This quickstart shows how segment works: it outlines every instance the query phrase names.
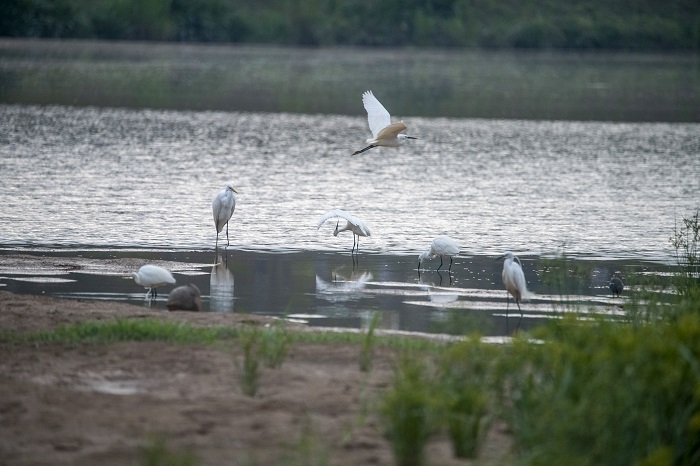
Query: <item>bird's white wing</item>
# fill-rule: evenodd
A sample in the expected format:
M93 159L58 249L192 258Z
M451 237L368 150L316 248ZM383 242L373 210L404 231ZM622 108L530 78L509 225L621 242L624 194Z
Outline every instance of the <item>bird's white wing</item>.
M366 91L363 95L363 104L367 112L369 127L374 137L377 138L380 131L391 124L391 118L389 113L381 103L377 99L371 91Z
M434 239L432 245L432 249L440 254L447 255L455 255L459 254L460 247L458 243L454 239L450 237L445 235L441 235Z
M342 218L346 220L350 223L357 226L366 236L370 236L371 234L369 227L361 220L347 212L339 209L335 209L330 211L325 214L319 219L317 229L318 229L329 219L338 217Z
M328 212L321 217L318 222L317 229L318 229L328 220L332 218L340 217L352 222L355 220L353 216L347 212L339 209L335 209Z

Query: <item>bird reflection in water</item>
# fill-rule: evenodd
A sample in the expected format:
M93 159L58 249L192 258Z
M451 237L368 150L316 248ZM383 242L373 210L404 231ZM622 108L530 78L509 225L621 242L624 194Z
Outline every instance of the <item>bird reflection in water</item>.
M332 270L332 281L327 281L316 275L316 292L325 299L331 301L345 301L353 298L353 294L365 288L367 282L373 279L372 273L366 270L353 269L349 274L342 268Z
M228 268L226 261L219 257L216 264L212 268L210 279L210 311L215 312L233 312L234 308L234 276Z
M421 273L420 267L418 270L418 279L419 283L424 284L431 286L451 286L454 284L453 277L453 273L449 271L443 271L427 272Z

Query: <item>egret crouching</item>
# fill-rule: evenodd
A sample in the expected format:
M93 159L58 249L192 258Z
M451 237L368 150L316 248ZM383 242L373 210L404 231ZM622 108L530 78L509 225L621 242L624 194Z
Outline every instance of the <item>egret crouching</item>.
M158 266L152 265L144 265L136 272L132 273L132 277L136 283L148 289L147 294L150 293L153 298L157 297L157 287L175 283L176 281L168 270Z
M219 233L223 230L224 224L226 227L227 247L230 243L229 242L228 223L234 212L236 203L236 196L237 192L234 188L232 184L227 184L227 186L217 194L212 203L213 216L217 232L216 243L216 250L218 250L218 239Z
M520 304L524 300L529 299L530 295L526 285L526 281L519 258L510 251L497 259L505 259L502 274L502 280L508 293L512 296L521 314L521 319L523 315ZM509 301L507 301L507 305L506 318L508 314Z
M339 218L334 231L332 235L336 236L341 232L349 230L353 233L353 247L350 254L354 254L355 248L355 241L357 237L357 247L359 253L359 237L362 236L368 237L372 235L369 228L364 222L358 218L353 216L347 212L342 210L331 210L322 216L319 220L317 230L328 220L332 218ZM346 224L341 228L339 224L341 218L346 220Z
M624 283L619 277L615 276L610 280L609 286L609 290L610 289L613 295L613 297L620 297L621 294L624 289Z
M440 266L438 266L437 271L439 271L443 264L443 258L450 258L450 265L448 271L451 271L451 268L453 260L453 256L456 256L459 252L459 244L452 238L446 235L442 235L435 238L432 242L428 250L420 254L418 268L420 269L423 260L432 258L439 256L441 260Z
M401 133L407 129L407 125L402 121L391 124L391 117L389 113L373 94L371 90L365 92L362 97L364 106L368 115L368 123L373 136L365 141L370 145L362 149L354 152L353 155L359 154L371 149L379 146L390 147L397 147L401 145L405 139L417 139L417 138Z
M177 287L170 292L166 305L169 311L181 310L198 312L202 310L201 293L197 286L193 284L188 284L186 285Z

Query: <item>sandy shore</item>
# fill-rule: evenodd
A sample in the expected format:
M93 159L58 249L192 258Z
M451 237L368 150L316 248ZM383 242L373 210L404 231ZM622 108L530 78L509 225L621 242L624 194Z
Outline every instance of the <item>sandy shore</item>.
M306 464L326 458L328 464L393 464L390 444L382 434L381 423L375 412L379 396L389 383L394 352L378 347L371 374L359 371L359 348L351 345L294 344L281 368L263 369L259 396L251 398L240 391L234 359L236 350L199 345L179 345L156 342L132 342L106 345L0 345L0 464L15 465L110 465L139 464L143 447L152 443L154 438L162 438L173 452L190 452L201 465L244 464ZM239 314L167 313L119 303L57 299L0 292L0 328L5 332L33 332L79 322L123 318L155 318L200 326L239 325L244 322L265 325L270 319ZM511 441L500 427L491 431L479 464L502 464ZM452 457L449 441L439 436L428 446L429 465L472 464Z

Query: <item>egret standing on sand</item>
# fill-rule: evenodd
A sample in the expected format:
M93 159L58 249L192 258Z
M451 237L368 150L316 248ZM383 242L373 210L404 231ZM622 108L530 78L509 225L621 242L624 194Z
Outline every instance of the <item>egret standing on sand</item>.
M217 194L212 203L213 216L217 233L216 244L216 248L218 251L218 239L219 233L223 230L224 224L226 227L227 247L229 244L228 223L234 212L236 203L236 196L237 192L234 188L232 184L227 184L227 186Z
M459 253L459 246L453 238L445 235L442 235L435 238L432 242L428 250L420 254L418 268L420 269L423 260L433 258L439 255L441 260L440 266L436 269L439 271L443 264L443 258L449 258L450 260L449 272L451 269L453 259L451 259Z
M332 235L337 236L340 232L348 230L352 231L353 235L353 247L350 254L353 254L355 250L355 240L357 237L357 247L359 252L359 237L362 236L369 237L371 234L369 227L361 220L342 210L331 210L321 217L319 220L317 230L328 220L332 218L341 218L346 220L346 223L344 227L339 227L339 219Z
M168 270L158 266L152 265L144 265L136 272L132 273L132 277L137 284L149 289L146 294L150 293L153 298L157 297L157 287L175 283L176 281Z
M517 305L522 319L523 314L519 304L525 299L527 299L531 296L527 289L525 277L522 268L519 258L510 251L497 259L505 259L502 274L502 280L508 293L512 296ZM508 312L509 300L507 300L507 306L506 317Z
M390 114L374 95L371 91L367 91L362 95L363 103L368 115L368 121L373 137L366 140L369 145L362 149L354 152L353 155L361 153L378 146L391 147L397 147L401 145L404 139L417 139L416 137L408 136L401 133L407 129L406 124L402 121L397 122L392 124Z

